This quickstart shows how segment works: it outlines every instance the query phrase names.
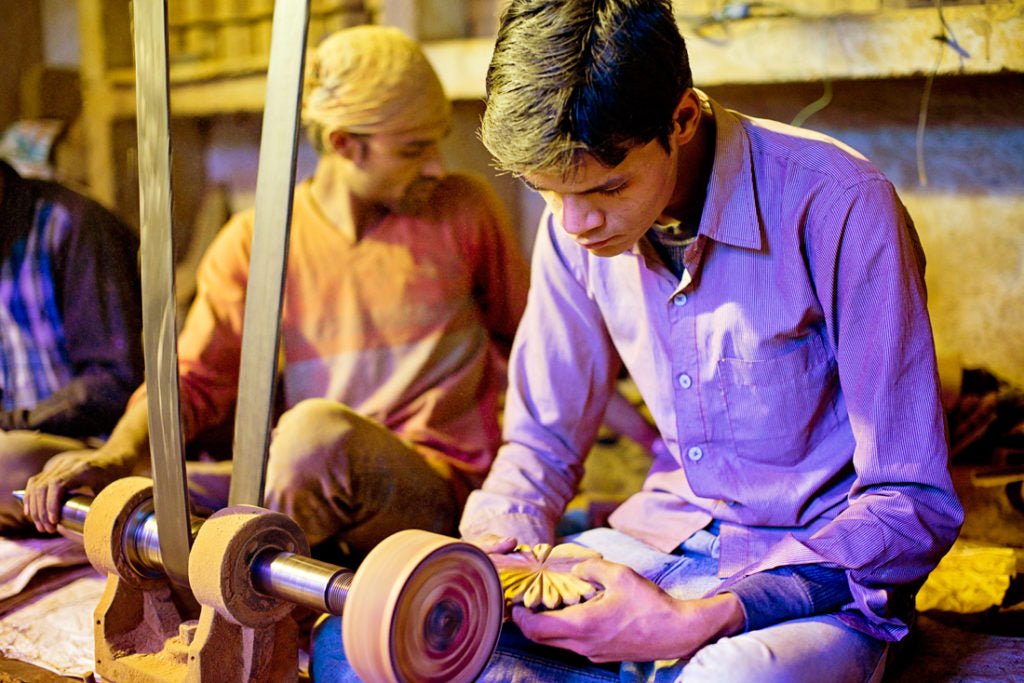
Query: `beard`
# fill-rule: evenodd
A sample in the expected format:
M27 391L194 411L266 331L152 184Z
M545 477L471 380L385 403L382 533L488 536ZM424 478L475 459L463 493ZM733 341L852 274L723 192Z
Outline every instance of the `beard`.
M412 181L394 205L394 213L406 215L416 215L423 211L429 204L429 200L433 193L440 183L439 179L435 178L421 177Z

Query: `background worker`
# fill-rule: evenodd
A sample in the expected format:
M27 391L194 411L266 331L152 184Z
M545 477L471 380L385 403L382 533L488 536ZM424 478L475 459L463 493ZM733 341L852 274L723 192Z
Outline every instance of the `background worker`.
M23 177L9 164L0 160L0 533L19 533L33 528L11 491L19 489L56 453L98 443L109 433L143 375L141 344L141 310L137 262L138 240L127 225L99 204L53 181Z
M438 145L450 127L450 105L435 74L418 46L395 28L361 26L340 31L323 40L310 59L302 111L303 122L320 158L312 177L296 186L281 324L282 364L279 390L285 411L275 426L269 452L265 505L298 521L318 555L359 557L396 530L412 527L453 534L466 494L483 479L499 443L497 412L507 352L525 302L528 272L498 199L481 179L445 173ZM236 398L253 211L234 216L210 246L199 269L197 295L179 338L183 428L188 439L229 418ZM81 486L96 491L149 459L146 398L143 390L102 449L61 454L28 483L25 508L42 531L53 531L62 495ZM225 504L229 481L226 466L198 463L188 470L195 500L210 508Z

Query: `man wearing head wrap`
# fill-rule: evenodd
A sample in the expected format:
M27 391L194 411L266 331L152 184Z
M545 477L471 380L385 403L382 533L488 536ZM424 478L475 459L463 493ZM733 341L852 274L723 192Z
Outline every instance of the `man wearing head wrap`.
M326 39L311 57L302 114L307 131L320 156L313 176L296 186L282 316L281 404L285 410L275 427L270 448L265 498L267 506L290 515L301 525L318 555L351 561L400 528L419 528L453 534L464 499L481 481L500 442L496 410L503 379L501 369L526 300L527 268L495 194L478 178L444 173L438 145L450 126L450 108L437 77L417 45L394 28L365 26L342 30ZM197 296L178 340L183 427L189 440L231 416L236 397L246 283L253 226L252 210L233 217L210 246L199 268ZM149 462L147 414L144 386L103 449L59 454L27 485L26 510L41 531L54 531L61 495L75 488L97 489ZM189 463L193 498L212 508L227 501L227 468Z

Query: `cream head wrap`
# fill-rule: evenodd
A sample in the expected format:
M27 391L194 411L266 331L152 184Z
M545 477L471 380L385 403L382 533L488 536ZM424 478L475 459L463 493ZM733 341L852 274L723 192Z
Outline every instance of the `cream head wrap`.
M363 25L337 31L326 38L310 56L302 109L303 123L323 135L339 129L358 134L392 134L427 128L447 128L452 110L436 74L417 43L394 27Z

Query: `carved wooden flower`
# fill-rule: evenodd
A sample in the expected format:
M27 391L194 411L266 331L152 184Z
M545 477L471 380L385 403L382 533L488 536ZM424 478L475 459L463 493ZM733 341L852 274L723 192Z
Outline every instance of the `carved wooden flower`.
M498 570L507 605L519 603L530 609L554 609L564 605L574 605L593 596L597 591L593 585L571 573L572 567L584 560L601 557L600 553L572 543L553 545L518 546L515 552L501 556L491 556Z

